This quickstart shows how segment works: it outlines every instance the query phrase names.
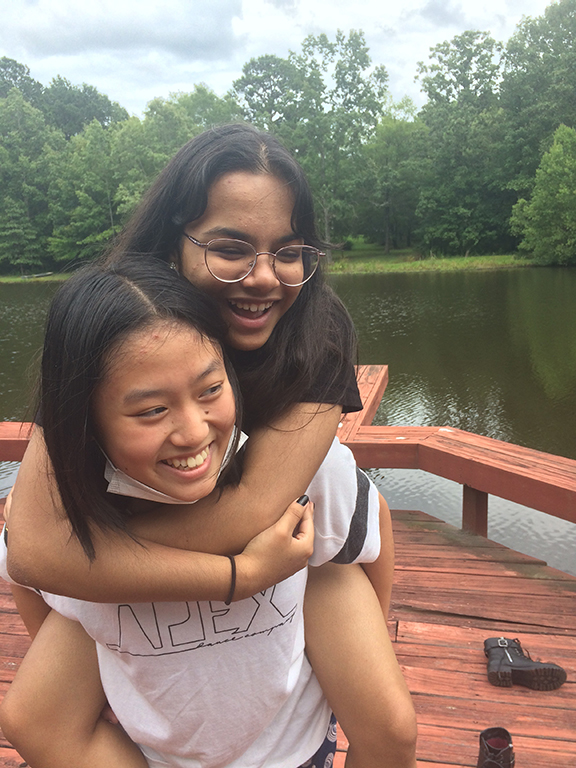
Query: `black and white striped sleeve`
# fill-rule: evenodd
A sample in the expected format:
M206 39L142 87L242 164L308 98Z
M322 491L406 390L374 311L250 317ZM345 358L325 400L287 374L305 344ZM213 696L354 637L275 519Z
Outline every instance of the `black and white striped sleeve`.
M309 564L319 565L330 560L342 564L374 561L380 552L379 523L379 499L377 489L363 471L357 468L352 453L336 439L307 491L315 506L314 520L315 534L314 552Z

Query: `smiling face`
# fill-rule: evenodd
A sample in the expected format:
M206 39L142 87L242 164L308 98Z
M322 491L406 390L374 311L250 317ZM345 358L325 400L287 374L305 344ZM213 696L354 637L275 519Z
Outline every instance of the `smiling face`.
M220 349L188 326L163 323L131 334L111 354L106 373L94 395L93 408L99 441L113 464L131 477L157 490L186 502L196 501L213 491L235 421L235 401Z
M237 350L256 350L265 344L277 323L298 297L301 287L288 287L278 281L273 271L270 258L265 253L275 252L283 246L303 242L293 231L291 219L294 202L292 194L285 183L273 175L235 172L224 175L215 181L209 190L207 207L203 215L186 226L185 231L201 243L223 237L239 239L249 243L259 252L266 252L259 256L255 268L245 279L236 283L222 283L212 276L206 267L203 249L183 236L179 270L194 284L210 293L218 302L223 317L229 326L228 343Z

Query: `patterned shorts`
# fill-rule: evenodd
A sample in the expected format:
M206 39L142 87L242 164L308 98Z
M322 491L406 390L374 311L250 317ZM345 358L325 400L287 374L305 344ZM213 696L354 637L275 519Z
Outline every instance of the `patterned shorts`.
M300 768L332 768L336 748L337 732L337 722L335 716L332 714L325 739L318 750L310 759L300 766Z

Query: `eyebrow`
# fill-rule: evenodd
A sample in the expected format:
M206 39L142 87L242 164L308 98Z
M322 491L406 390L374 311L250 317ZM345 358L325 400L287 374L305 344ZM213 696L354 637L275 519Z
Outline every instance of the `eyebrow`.
M160 388L161 389L133 389L124 396L123 401L127 405L141 400L163 396L167 394L169 390ZM205 370L194 379L194 383L200 383L207 378L220 369L224 369L224 362L218 359L214 359L206 368Z
M215 237L224 237L236 239L248 242L251 242L250 236L246 233L232 228L224 227L215 227L203 233L207 238L206 242ZM287 243L299 238L301 237L294 232L290 232L282 237L276 238L276 242L281 243Z

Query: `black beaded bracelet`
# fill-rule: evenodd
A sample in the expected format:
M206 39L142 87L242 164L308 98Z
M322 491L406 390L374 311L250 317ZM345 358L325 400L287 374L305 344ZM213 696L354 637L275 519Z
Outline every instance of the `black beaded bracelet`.
M228 555L231 565L231 584L229 593L227 599L224 601L226 605L230 605L233 599L235 591L236 583L236 565L234 556Z

